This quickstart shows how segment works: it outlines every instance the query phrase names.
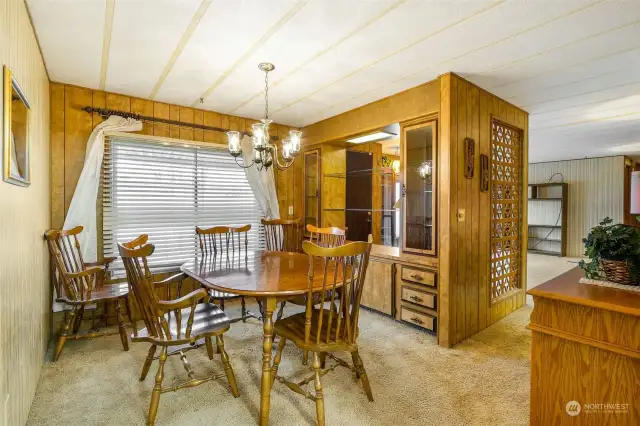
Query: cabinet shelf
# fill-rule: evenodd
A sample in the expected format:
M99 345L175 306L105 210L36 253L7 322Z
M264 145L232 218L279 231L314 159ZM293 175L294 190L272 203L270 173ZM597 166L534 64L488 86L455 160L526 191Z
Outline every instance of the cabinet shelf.
M534 222L527 225L533 230L528 237L528 242L535 247L543 242L550 242L544 248L552 248L558 250L544 250L537 248L528 249L529 252L559 256L565 256L567 243L567 214L568 184L560 182L550 183L528 184L529 221ZM557 219L556 223L549 223L552 217Z
M529 254L530 253L539 254L551 255L560 257L562 256L562 252L550 251L535 249L528 249Z

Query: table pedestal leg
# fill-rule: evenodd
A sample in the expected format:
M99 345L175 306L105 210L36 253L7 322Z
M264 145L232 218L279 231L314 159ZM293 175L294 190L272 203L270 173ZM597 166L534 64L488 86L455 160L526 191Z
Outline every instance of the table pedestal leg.
M263 360L261 386L260 426L267 426L269 423L271 380L272 369L271 368L272 353L273 333L273 314L276 309L276 297L266 297L263 301L264 306L263 327L264 336L263 339Z

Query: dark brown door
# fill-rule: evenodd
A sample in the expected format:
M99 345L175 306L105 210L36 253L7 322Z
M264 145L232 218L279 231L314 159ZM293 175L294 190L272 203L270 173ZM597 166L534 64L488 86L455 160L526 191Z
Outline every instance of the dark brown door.
M372 179L373 157L370 153L365 152L347 151L346 162L346 217L347 239L353 241L366 241L371 232L372 208Z

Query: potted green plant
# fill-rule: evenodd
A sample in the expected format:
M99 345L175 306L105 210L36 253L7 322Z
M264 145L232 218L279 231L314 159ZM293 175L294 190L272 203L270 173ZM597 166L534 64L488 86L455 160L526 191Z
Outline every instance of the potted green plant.
M613 220L609 216L600 222L598 226L593 227L583 241L585 245L585 255L590 258L590 262L580 261L579 265L585 272L586 278L597 279L605 279L612 282L629 285L640 285L640 229L621 224L613 224Z

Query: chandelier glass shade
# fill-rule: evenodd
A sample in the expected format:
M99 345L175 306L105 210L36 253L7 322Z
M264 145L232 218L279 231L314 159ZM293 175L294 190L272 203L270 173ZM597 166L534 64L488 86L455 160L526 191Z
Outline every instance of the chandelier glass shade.
M229 153L236 159L236 163L243 168L247 168L256 165L260 170L267 169L275 164L278 169L283 170L289 167L293 164L295 157L300 153L302 132L297 130L290 130L288 138L282 139L281 155L283 162L279 160L277 144L271 143L272 138L269 133L269 126L273 121L268 118L268 72L275 70L275 65L268 63L261 63L258 67L261 71L265 72L265 118L261 119L260 122L252 125L252 148L253 152L251 164L240 164L237 159L243 152L241 144L241 140L243 136L239 131L231 131L227 132Z
M429 181L431 177L432 173L432 161L425 161L417 169L420 176L420 177L426 181Z

